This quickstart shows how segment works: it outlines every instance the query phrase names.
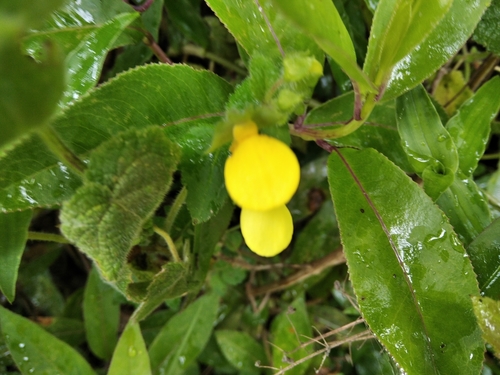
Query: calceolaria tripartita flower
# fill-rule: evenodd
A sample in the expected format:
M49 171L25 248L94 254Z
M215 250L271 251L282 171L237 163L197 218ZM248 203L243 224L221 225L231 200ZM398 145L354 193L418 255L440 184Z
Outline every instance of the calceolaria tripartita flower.
M270 136L259 134L257 125L253 121L249 120L243 123L235 125L233 129L234 140L231 149L232 155L227 159L224 172L226 187L230 196L236 204L242 208L240 221L242 234L249 248L257 254L268 257L273 256L284 250L290 243L293 232L292 216L285 205L291 198L297 189L300 178L300 168L296 156L286 144Z

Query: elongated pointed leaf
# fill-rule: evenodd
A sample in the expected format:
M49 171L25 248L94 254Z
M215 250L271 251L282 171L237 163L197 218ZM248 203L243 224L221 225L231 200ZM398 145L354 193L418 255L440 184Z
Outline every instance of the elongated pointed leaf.
M184 310L169 320L157 336L151 345L149 351L152 369L154 374L171 375L181 374L196 358L205 346L211 334L218 307L218 300L217 295L213 294L204 296L193 303Z
M425 90L421 85L397 99L397 116L398 130L402 139L403 147L413 168L424 181L424 189L434 200L453 183L458 166L458 155L455 145L448 132L441 123L439 116Z
M432 74L442 65L452 57L463 45L472 33L481 16L490 2L489 0L480 0L473 4L468 0L454 0L449 10L444 17L426 38L407 55L398 62L397 62L392 71L383 100L393 99L402 93L416 86Z
M138 17L140 13L126 13L118 16L91 33L76 47L66 59L67 77L67 87L63 95L62 101L62 105L68 104L74 101L90 89L94 87L99 80L104 60L110 49L114 46L116 41L126 27Z
M6 344L17 366L23 374L51 375L55 374L76 375L95 375L94 371L78 352L67 344L53 336L38 325L0 306L0 324L2 333Z
M187 66L149 65L122 74L81 99L70 107L54 124L61 137L73 151L84 158L101 143L121 131L132 128L140 129L153 125L163 125L168 127L167 131L179 130L176 134L182 135L194 125L213 125L222 115L228 96L232 89L228 83L211 73L204 71L197 71ZM0 210L11 211L35 207L46 207L60 204L74 193L81 181L53 156L37 136L34 135L0 157ZM200 160L210 159L213 155L203 154L210 144L198 147L198 158L186 163L194 173L199 168L206 168L205 164L199 164ZM214 200L222 196L214 192L210 197ZM214 205L204 205L213 210Z
M485 84L466 102L461 106L457 114L448 121L446 127L452 138L457 148L459 157L459 168L464 176L471 176L477 166L478 162L485 150L490 135L491 123L500 109L500 77L493 78Z
M307 35L311 36L316 42L342 69L361 90L363 92L376 92L375 88L368 78L357 65L353 43L349 34L336 8L330 0L273 0L272 2L278 7L280 11L303 31Z
M97 357L108 360L111 358L117 341L119 323L120 307L117 301L117 294L116 290L102 280L95 266L89 274L84 294L83 307L84 320L87 340L90 348Z
M481 368L483 356L483 345L480 330L475 320L470 296L480 294L470 261L448 222L442 213L419 187L399 169L377 152L369 149L360 151L346 149L333 151L328 164L329 180L352 284L362 313L370 328L407 375L436 374L478 374Z
M433 30L451 7L453 0L435 1L417 0L413 1L401 0L382 0L377 7L373 20L364 69L370 79L378 86L385 83L388 79L395 64L405 57L419 45Z
M179 158L178 149L166 137L162 129L158 127L152 127L141 131L129 130L104 143L100 148L92 153L84 185L76 193L71 200L65 203L61 212L61 229L68 239L75 243L78 247L96 262L103 277L109 282L114 283L124 294L131 277L126 258L129 251L138 237L144 224L161 202L168 189Z
M18 270L27 239L28 229L32 215L31 210L9 213L0 213L0 290L11 304L15 297L16 283L18 274Z
M254 338L247 333L229 330L220 330L215 332L215 336L218 344L225 358L236 368L242 373L247 374L260 374L261 370L254 365L258 362L263 365L265 364L266 358L263 346L257 342Z
M139 324L136 322L129 322L122 334L114 352L110 367L107 375L151 375L151 369L147 349L143 339Z
M470 257L475 270L481 291L484 295L492 298L496 300L500 300L500 259L498 255L500 252L500 218L498 218L478 236L474 240L468 247L467 251Z
M475 313L479 324L483 332L483 336L486 342L488 342L493 347L496 356L500 358L500 302L487 297L480 297L472 297Z

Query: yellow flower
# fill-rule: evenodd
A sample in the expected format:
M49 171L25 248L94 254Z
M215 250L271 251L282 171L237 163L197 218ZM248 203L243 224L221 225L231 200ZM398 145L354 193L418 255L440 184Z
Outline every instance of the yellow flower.
M241 211L240 222L242 234L248 247L260 256L269 257L276 255L285 249L289 244L292 238L293 230L293 223L291 215L286 206L283 205L269 211L254 211L243 208Z
M232 147L232 155L227 159L224 172L226 187L230 196L236 204L243 208L256 211L267 211L286 204L291 198L298 187L300 176L300 169L298 161L295 155L287 145L276 139L265 135L261 135L256 132L257 127L250 121L241 127L235 126L233 133L235 140Z
M248 247L259 255L269 257L273 256L284 250L289 244L292 238L293 230L293 223L291 215L285 204L290 200L298 187L300 176L300 167L296 156L286 144L274 138L264 135L258 134L258 128L254 122L249 120L233 127L233 136L234 140L230 150L232 154L226 161L224 172L226 187L231 198L242 208L240 220L242 234Z

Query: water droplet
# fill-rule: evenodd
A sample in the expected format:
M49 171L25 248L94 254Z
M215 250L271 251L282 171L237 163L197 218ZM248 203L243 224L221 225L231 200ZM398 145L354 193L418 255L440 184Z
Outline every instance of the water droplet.
M184 356L180 356L179 359L179 361L181 365L184 365L186 358Z
M446 135L442 134L440 135L439 135L437 139L438 139L439 142L445 141L447 139Z
M128 349L128 353L129 357L135 357L137 354L137 350L132 346L131 345Z
M20 349L21 347L21 349L25 347L25 344L24 343L19 343L18 345Z
M25 356L24 358L23 356L23 361L27 361L25 362L29 361L29 358Z
M34 373L35 369L34 368L30 368L29 371L29 373Z

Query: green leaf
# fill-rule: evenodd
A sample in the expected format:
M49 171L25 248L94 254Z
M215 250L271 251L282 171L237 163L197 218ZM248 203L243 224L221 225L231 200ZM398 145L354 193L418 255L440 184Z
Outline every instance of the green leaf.
M52 12L64 3L64 0L50 0L34 3L29 0L20 0L15 2L3 1L0 5L0 18L2 23L7 22L10 18L10 22L17 23L20 28L25 28L37 26L42 21L46 19L49 15Z
M319 61L323 60L321 52L314 42L308 37L291 25L288 20L276 11L272 3L268 1L261 1L261 10L254 0L206 0L207 4L210 6L217 16L233 35L238 43L243 47L250 56L257 52L273 57L278 56L280 52L280 48L274 38L276 37L279 42L284 53L293 52L303 52L307 51ZM266 21L266 17L269 24Z
M500 301L500 259L498 255L500 252L500 218L496 218L481 234L476 237L472 243L468 246L467 251L474 267L482 294Z
M298 296L291 304L286 311L281 312L272 322L271 329L273 349L272 350L273 366L277 368L284 368L289 361L284 360L288 358L294 361L301 359L310 353L304 348L294 351L292 355L288 353L300 346L302 338L312 336L312 328L306 308L305 302L303 296ZM295 366L285 373L295 375L301 375L306 374L311 362L309 360Z
M59 339L76 348L82 344L86 341L85 329L83 321L77 319L73 319L64 317L58 317L53 319L51 324L45 328L46 330Z
M183 311L177 314L169 320L150 346L149 352L153 373L165 375L176 375L182 373L197 357L201 353L211 334L213 325L216 318L218 306L218 298L213 293L202 297L190 305Z
M18 277L18 270L27 239L29 227L32 215L31 210L8 213L0 213L0 290L11 304L15 298L17 275Z
M188 131L194 125L212 125L219 120L223 113L228 96L232 89L227 82L207 71L197 71L187 66L161 64L163 65L150 65L132 70L120 75L74 103L53 125L67 146L83 158L96 147L119 132L128 129L141 129L153 125L163 125L167 127L166 132L176 131L179 136ZM35 134L0 157L0 210L5 212L36 207L44 207L56 205L68 199L82 182L55 158ZM199 153L203 153L209 147L207 143ZM199 160L193 160L193 165L197 164Z
M165 3L169 19L175 27L181 31L185 37L200 46L206 49L209 45L209 29L207 24L202 18L198 9L196 9L192 1L188 0L166 0Z
M90 33L83 39L77 47L73 49L66 59L67 77L67 86L62 99L62 105L66 105L76 100L76 99L95 86L99 79L104 61L110 49L114 47L116 41L126 27L138 17L139 13L126 13L117 16L113 19L109 21L101 27Z
M0 306L0 324L3 336L11 355L20 371L24 374L29 374L34 373L42 375L64 374L67 375L96 375L91 367L76 350L53 336L38 325Z
M489 138L491 126L491 122L495 117L500 109L500 77L496 76L482 86L470 99L461 106L457 114L450 119L446 127L457 148L459 159L459 168L464 176L471 176L477 166L479 160L484 153Z
M467 247L491 222L491 214L488 205L478 187L472 178L465 178L457 176L450 187L442 194L436 202L443 211L446 214L464 246Z
M496 356L500 358L500 302L491 299L487 297L480 297L473 296L472 299L476 316L479 324L483 332L483 337L487 343L489 343L493 348Z
M397 62L392 71L383 100L393 99L402 93L416 86L432 74L455 54L464 44L472 33L481 16L489 4L490 0L480 0L472 6L469 0L454 0L449 10L441 21L424 40L403 58ZM389 44L388 49L393 48Z
M477 26L472 39L486 47L488 51L495 53L496 55L500 55L500 29L497 27L500 21L500 0L492 0L490 6L486 10Z
M329 180L351 281L363 316L373 332L407 375L436 374L478 374L482 366L483 344L473 312L470 296L480 294L470 261L447 220L423 191L406 174L377 152L371 149L361 150L344 149L333 151L328 164Z
M163 130L158 127L153 127L141 130L130 130L119 134L103 144L91 154L88 168L85 174L86 180L84 184L69 201L65 203L61 212L61 231L95 262L105 280L114 284L124 293L131 277L126 258L129 251L140 234L144 223L150 218L168 190L179 156L177 147L168 140Z
M147 287L147 293L143 301L135 311L133 315L134 320L141 321L151 314L158 306L168 299L179 297L188 291L188 271L185 265L181 263L168 263L163 266L161 271L156 274L151 282ZM134 287L135 283L129 286L128 294L131 294L130 287Z
M90 348L95 355L102 359L109 360L113 353L117 340L119 324L120 307L117 301L117 294L116 290L102 280L97 270L94 266L89 274L84 294L83 305L83 309L85 328L87 340Z
M225 358L238 370L240 374L260 374L261 370L254 365L257 363L264 364L266 361L266 357L263 346L247 333L229 330L219 330L215 332L216 340Z
M390 76L393 66L411 53L416 47L420 45L444 17L452 6L453 0L435 1L430 2L423 0L408 1L404 0L381 0L377 7L374 16L368 45L368 49L364 67L364 71L377 87L385 84Z
M421 85L398 98L396 102L398 130L401 136L404 149L412 166L416 172L423 179L425 192L434 200L453 183L458 166L458 154L454 143L448 132L441 123L439 116L425 90Z
M108 373L108 375L152 375L147 349L143 339L139 325L137 322L129 322L122 334L114 352Z
M279 8L281 12L303 31L306 35L310 35L315 41L330 57L336 61L342 69L361 90L364 93L377 91L369 79L358 66L356 62L356 56L351 38L336 8L330 0L273 0L272 3Z

